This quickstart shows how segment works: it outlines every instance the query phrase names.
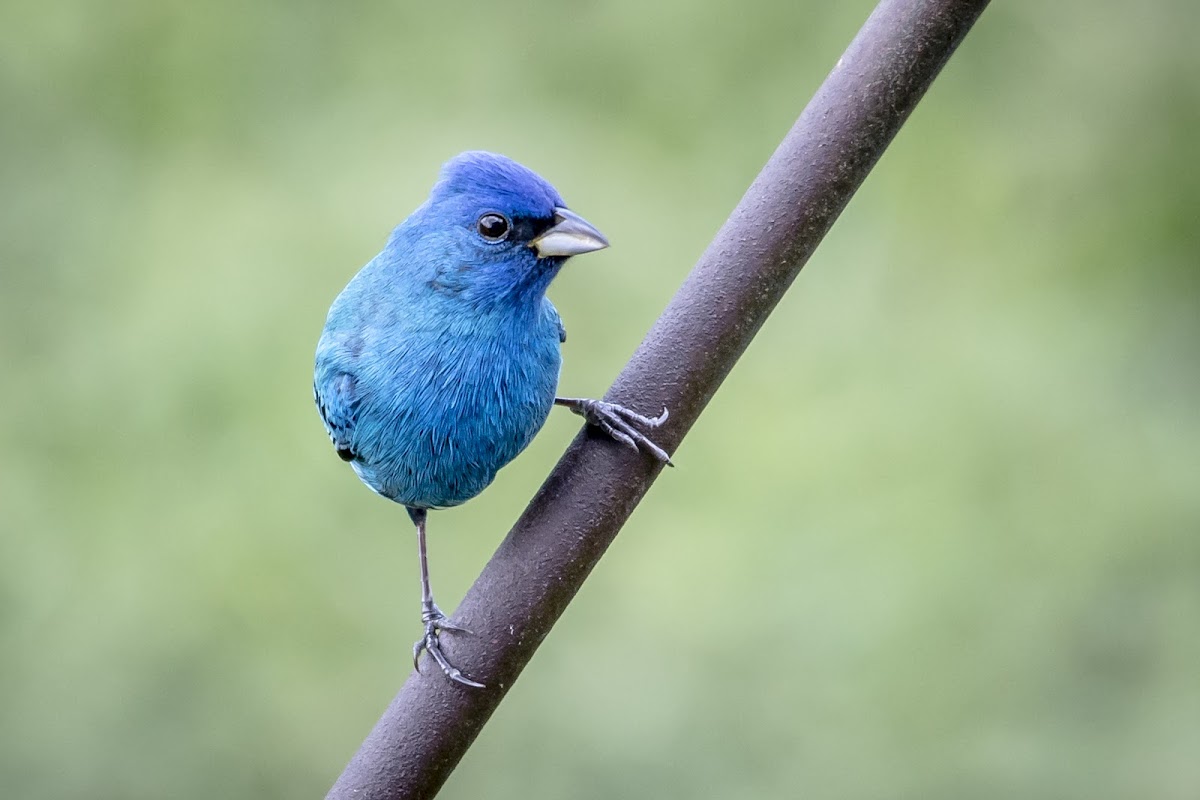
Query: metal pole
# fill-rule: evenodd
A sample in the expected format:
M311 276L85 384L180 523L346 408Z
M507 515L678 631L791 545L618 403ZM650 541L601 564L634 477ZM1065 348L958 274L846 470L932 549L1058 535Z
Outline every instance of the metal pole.
M668 451L674 450L984 8L988 0L882 0L750 188L606 395L636 409L670 408L670 421L654 435ZM438 791L660 471L660 465L586 429L574 441L458 607L453 618L476 635L445 637L448 654L489 688L479 691L450 683L435 669L411 675L332 789L327 798L430 798Z

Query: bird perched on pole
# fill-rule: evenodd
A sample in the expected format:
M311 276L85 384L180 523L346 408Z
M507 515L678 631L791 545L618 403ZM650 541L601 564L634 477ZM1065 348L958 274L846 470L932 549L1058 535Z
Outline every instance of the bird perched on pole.
M394 230L385 248L350 281L331 306L316 352L314 391L317 407L338 455L379 495L405 506L417 529L424 633L413 647L414 666L426 650L451 680L482 688L450 663L439 644L439 632L464 632L439 610L430 591L426 541L427 511L458 505L481 493L501 469L529 444L555 404L565 406L618 441L670 465L670 457L639 429L661 426L668 410L653 418L610 402L556 396L565 331L558 313L546 296L547 288L568 258L606 248L609 242L595 227L567 208L559 193L539 175L506 157L485 152L466 152L446 163L426 202Z

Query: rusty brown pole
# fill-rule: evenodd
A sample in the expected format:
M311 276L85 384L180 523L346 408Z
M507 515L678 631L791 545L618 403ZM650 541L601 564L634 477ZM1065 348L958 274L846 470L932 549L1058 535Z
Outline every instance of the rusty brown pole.
M708 248L607 394L607 398L644 411L668 406L672 417L654 438L671 452L675 449L984 8L988 0L882 0ZM574 441L452 616L476 635L442 637L452 662L489 687L480 691L453 684L433 666L409 678L327 796L333 799L431 798L438 791L657 476L660 465L586 429Z

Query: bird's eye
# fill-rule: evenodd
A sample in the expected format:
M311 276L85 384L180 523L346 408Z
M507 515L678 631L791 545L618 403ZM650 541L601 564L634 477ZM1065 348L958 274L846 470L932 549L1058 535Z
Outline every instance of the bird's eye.
M499 241L505 238L509 232L510 226L508 220L503 216L493 213L488 213L480 217L477 224L477 229L481 236L490 241Z

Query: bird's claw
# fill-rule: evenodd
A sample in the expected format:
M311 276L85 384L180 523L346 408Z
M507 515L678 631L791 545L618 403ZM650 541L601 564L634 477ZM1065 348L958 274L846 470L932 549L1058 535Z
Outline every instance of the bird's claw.
M618 404L599 400L574 398L556 398L556 403L563 405L582 417L590 424L599 428L612 438L636 451L644 451L668 466L674 466L669 455L649 438L633 426L638 425L648 428L658 428L669 418L669 411L665 406L659 416L649 417L638 413Z
M464 676L462 672L451 664L441 649L439 638L439 631L471 634L469 630L449 623L443 613L433 604L423 610L422 619L425 626L425 634L413 644L413 662L415 670L420 673L419 658L423 650L427 651L449 679L458 683L475 688L486 688L484 684L472 680Z

